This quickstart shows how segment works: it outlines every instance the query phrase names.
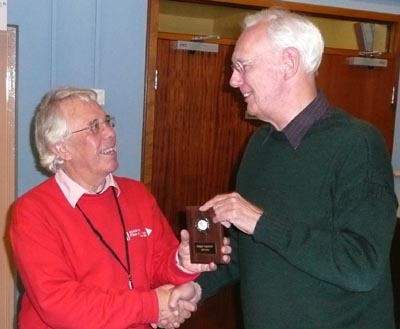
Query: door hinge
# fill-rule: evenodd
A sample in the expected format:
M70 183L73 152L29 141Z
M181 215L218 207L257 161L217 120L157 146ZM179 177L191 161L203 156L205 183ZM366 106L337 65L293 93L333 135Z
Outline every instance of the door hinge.
M157 90L158 86L158 71L156 68L155 72L154 81L154 90Z
M396 87L394 86L393 85L391 99L391 103L392 105L395 104Z

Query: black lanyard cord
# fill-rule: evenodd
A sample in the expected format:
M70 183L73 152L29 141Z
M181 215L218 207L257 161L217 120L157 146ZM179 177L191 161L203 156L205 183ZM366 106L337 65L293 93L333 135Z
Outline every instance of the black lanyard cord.
M118 199L116 192L114 187L112 187L112 191L117 205L120 219L122 226L123 232L123 236L125 248L125 251L127 266L126 270L128 274L129 284L129 288L133 290L133 280L131 272L131 267L129 253L128 238L127 234L129 234L126 229L125 221L123 215Z
M116 202L121 223L123 231L123 237L125 249L126 263L127 265L124 264L116 253L103 237L101 233L95 227L90 219L82 210L78 204L76 204L77 209L79 210L94 233L100 241L108 250L124 269L128 275L128 280L129 288L133 290L133 280L131 272L131 267L129 253L128 240L126 235L127 233L124 219L122 211L114 188L112 187L114 198Z

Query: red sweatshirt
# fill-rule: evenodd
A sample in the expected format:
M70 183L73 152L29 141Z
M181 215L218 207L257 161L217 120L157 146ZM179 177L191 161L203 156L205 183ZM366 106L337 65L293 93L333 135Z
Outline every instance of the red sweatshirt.
M53 177L18 198L13 208L13 215L10 231L11 241L19 274L25 289L19 319L20 329L64 328L87 329L100 329L149 328L148 323L156 323L158 319L158 302L154 288L167 283L180 284L195 279L196 275L189 275L181 271L176 265L176 251L179 243L153 197L142 184L130 179L115 177L120 189L119 201L126 228L124 232L111 186L101 195L83 195L77 204L126 266L126 256L124 238L127 236L134 290L129 289L127 272L95 234L80 211L69 204Z

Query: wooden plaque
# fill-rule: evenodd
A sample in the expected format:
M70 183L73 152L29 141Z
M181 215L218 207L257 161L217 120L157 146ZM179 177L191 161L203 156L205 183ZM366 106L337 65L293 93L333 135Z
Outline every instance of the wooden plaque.
M206 211L200 211L198 206L186 206L186 218L187 226L190 236L190 241L191 263L208 263L212 262L217 263L223 263L221 248L223 244L224 232L223 226L219 223L213 223L212 219L216 216L212 208L211 208Z

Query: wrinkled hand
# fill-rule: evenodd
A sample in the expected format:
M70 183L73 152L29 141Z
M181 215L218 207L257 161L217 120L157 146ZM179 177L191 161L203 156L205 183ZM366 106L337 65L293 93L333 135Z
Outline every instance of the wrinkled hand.
M183 309L181 308L187 309L192 305L196 305L196 309L189 311L194 312L197 308L197 304L201 298L201 288L199 284L192 281L187 283L183 284L172 289L171 295L169 301L169 305L171 309ZM190 304L186 304L187 301Z
M206 264L192 264L190 257L190 249L189 242L190 238L188 230L183 230L180 232L181 242L178 249L178 256L179 264L188 271L195 273L196 272L200 272L213 271L217 269L217 265L213 262ZM230 246L230 242L229 238L225 237L224 236L223 245L221 248L222 255L222 260L225 264L230 262L230 254L232 250Z
M252 204L243 198L236 192L232 192L232 193L217 195L199 208L200 211L205 211L213 206L216 217L212 218L214 222L219 222L223 225L228 228L233 225L243 232L249 234L253 234L256 225L263 212L263 210Z
M159 306L159 318L157 324L150 324L154 328L165 328L169 329L174 328L178 328L186 319L190 318L192 312L194 312L197 308L196 293L192 291L190 287L184 287L174 293L173 301L170 306L170 301L171 295L174 290L174 285L164 285L155 289L157 295Z

